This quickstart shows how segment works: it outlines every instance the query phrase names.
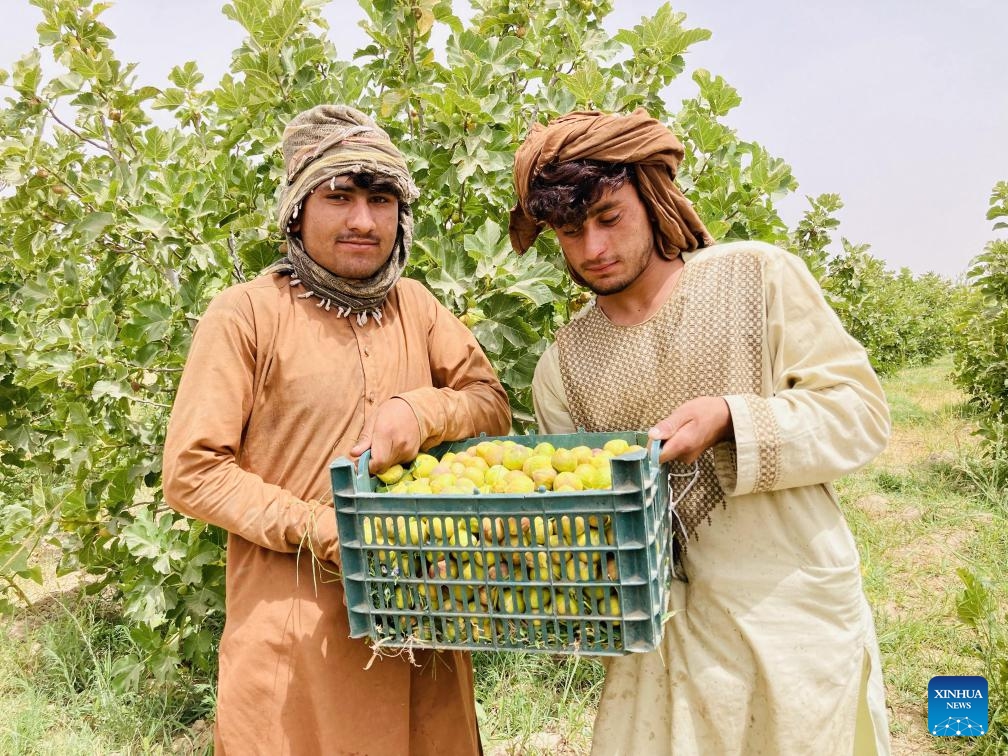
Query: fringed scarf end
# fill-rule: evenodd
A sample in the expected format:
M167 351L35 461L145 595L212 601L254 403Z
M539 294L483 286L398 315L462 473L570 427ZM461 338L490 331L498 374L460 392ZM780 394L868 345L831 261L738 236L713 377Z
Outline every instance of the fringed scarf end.
M307 290L295 296L300 299L309 299L314 296L320 299L315 307L322 308L327 312L335 310L336 315L340 317L348 317L354 313L351 307L340 305L332 298L312 290ZM372 318L381 328L383 315L381 307L361 310L355 314L358 325L366 325L368 318ZM289 280L289 287L302 286L302 281L294 273Z

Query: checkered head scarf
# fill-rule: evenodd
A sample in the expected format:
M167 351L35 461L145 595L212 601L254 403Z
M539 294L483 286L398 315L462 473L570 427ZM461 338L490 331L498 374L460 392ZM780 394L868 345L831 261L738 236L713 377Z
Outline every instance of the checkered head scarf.
M278 225L286 233L286 257L267 268L264 272L291 275L291 285L303 287L301 298L317 297L318 305L345 317L354 315L360 324L366 323L369 315L380 324L382 306L388 293L401 276L408 260L413 234L413 218L410 204L418 198L419 192L408 171L404 156L393 144L388 134L366 115L351 107L343 105L320 105L303 112L293 118L284 130L283 139L285 178L279 199ZM399 227L395 245L388 261L371 277L358 280L337 276L314 261L305 251L299 235L289 230L300 214L304 199L319 186L340 176L368 172L390 180L398 196Z

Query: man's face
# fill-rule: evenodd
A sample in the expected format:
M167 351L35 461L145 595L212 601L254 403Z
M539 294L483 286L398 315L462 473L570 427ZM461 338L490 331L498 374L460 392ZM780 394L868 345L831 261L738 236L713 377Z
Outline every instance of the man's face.
M333 182L325 181L313 190L303 201L298 221L290 226L293 231L299 231L305 251L316 262L337 276L352 279L365 279L375 274L389 258L395 244L398 230L398 199L389 187L376 185L366 189L355 185L350 176L338 176Z
M652 227L644 205L632 183L628 182L617 190L605 194L589 208L585 221L580 227L558 227L554 228L568 264L597 295L607 295L619 293L634 283L657 256Z

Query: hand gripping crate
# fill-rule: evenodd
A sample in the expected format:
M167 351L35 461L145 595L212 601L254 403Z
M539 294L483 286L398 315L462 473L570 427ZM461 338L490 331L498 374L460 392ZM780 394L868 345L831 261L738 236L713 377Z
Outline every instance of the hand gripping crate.
M330 466L351 637L369 637L375 646L390 648L427 648L613 655L652 651L660 641L673 565L673 529L669 521L669 486L654 442L649 449L632 451L611 459L612 489L559 492L417 495L376 492L379 482L367 473L369 454L360 457L358 468L347 458L338 458ZM428 452L437 457L487 441L512 441L529 447L547 441L557 448L598 447L615 437L644 447L649 441L644 433L579 433L575 434L480 437L444 444Z

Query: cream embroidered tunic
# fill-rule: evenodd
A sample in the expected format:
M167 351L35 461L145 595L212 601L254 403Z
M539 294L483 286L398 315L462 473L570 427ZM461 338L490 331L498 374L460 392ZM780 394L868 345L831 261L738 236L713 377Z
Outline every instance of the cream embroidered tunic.
M702 478L681 506L691 538L682 562L689 582L675 582L661 650L609 661L593 739L593 755L674 756L889 754L889 739L877 639L862 587L858 552L829 482L866 464L885 447L890 420L882 389L860 345L845 332L800 258L763 243L732 243L684 255L686 263L675 291L649 322L627 327L615 326L594 306L566 326L538 363L533 384L535 407L541 433L564 433L585 430L644 430L693 396L725 395L732 415L735 440L707 451L701 460Z
M341 583L332 574L339 554L335 518L330 506L313 507L309 500L332 502L328 464L354 446L371 414L388 398L400 395L414 409L426 448L445 440L506 433L511 422L506 394L471 333L417 282L403 278L389 294L380 326L370 319L365 325L317 307L315 300L299 299L288 278L274 274L227 289L213 301L197 327L168 428L164 459L164 489L167 502L181 512L227 529L226 624L220 645L216 754L367 754L373 756L468 756L480 752L469 654L417 654L418 667L398 658L383 658L364 671L373 653L363 639L350 639ZM307 548L298 553L307 533L317 556L329 561L327 573L313 575Z

